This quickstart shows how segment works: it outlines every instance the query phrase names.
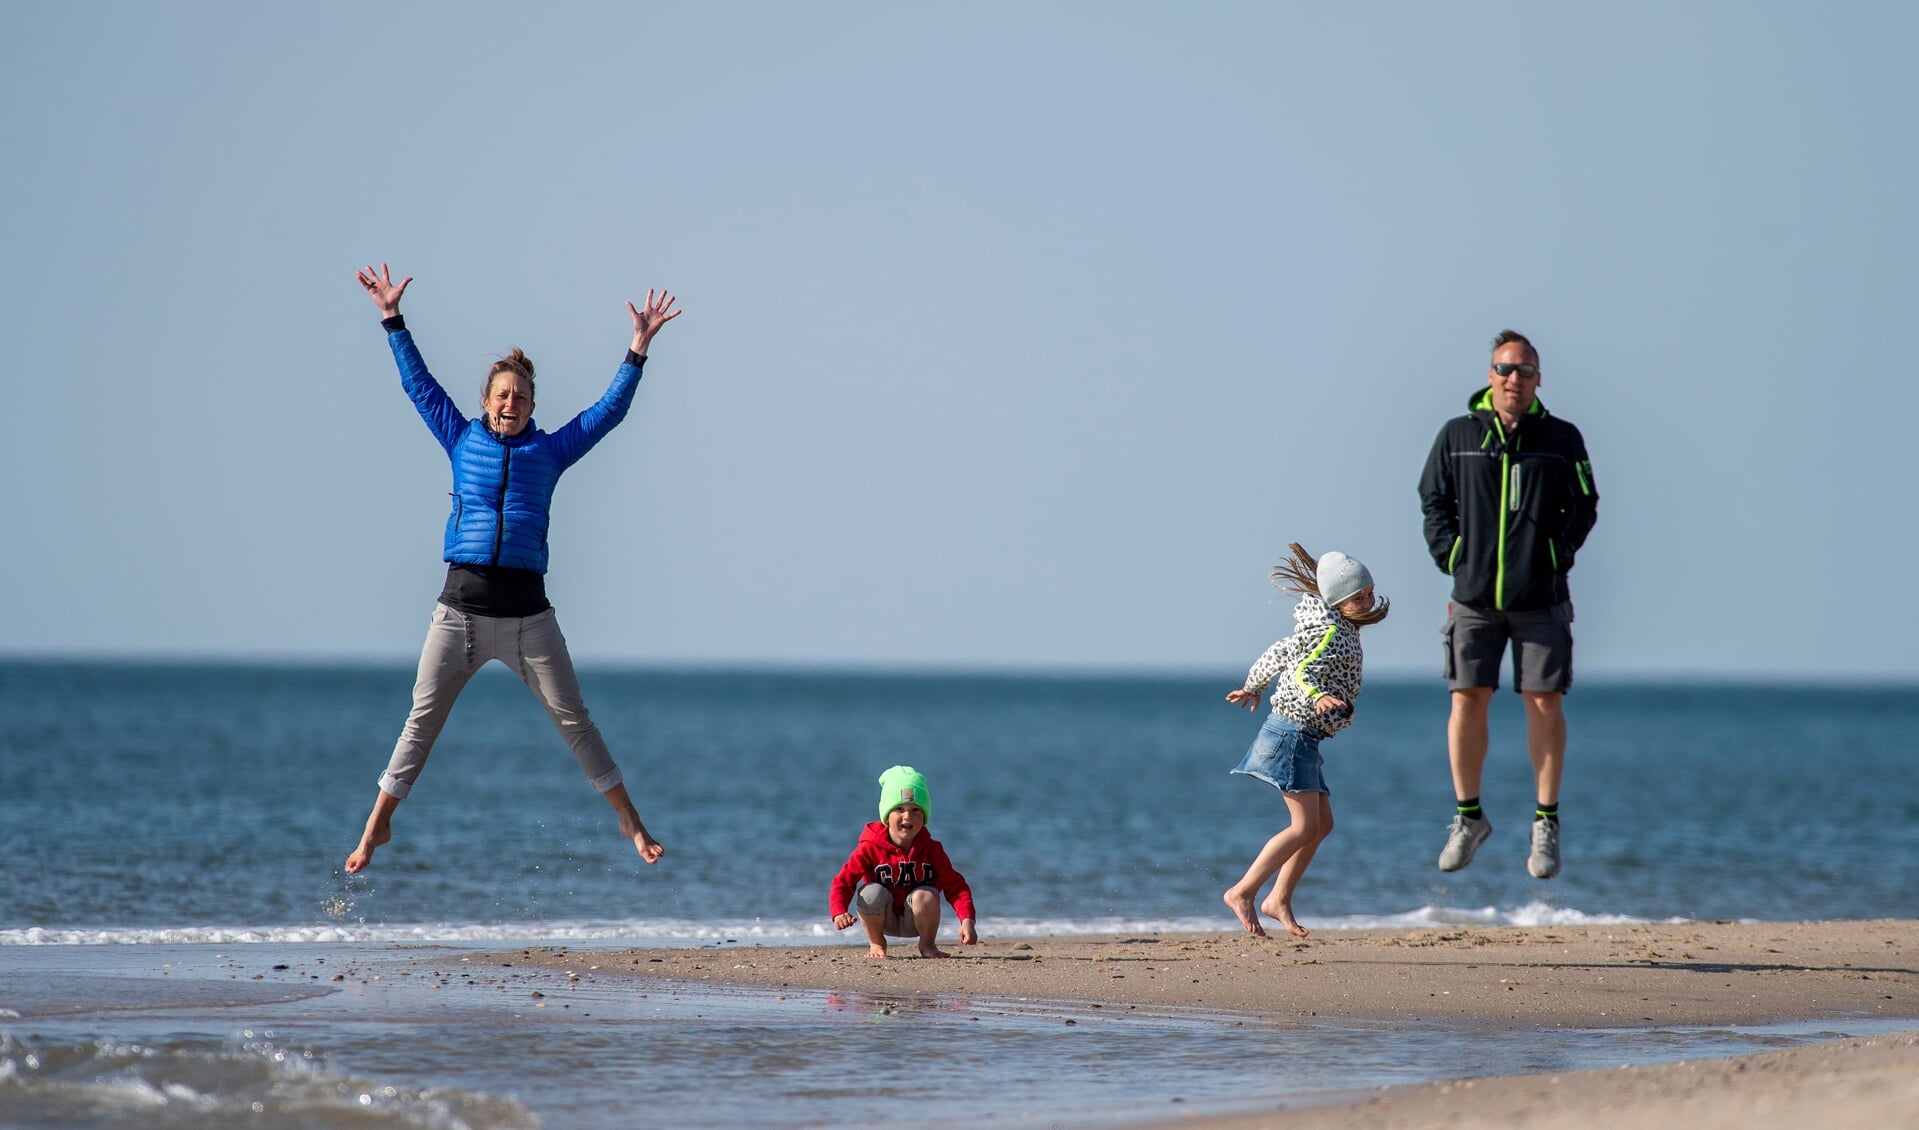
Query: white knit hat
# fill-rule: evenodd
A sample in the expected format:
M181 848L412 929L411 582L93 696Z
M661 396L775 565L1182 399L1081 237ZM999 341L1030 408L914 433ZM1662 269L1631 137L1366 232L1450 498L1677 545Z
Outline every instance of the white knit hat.
M1321 597L1327 605L1335 607L1373 585L1373 579L1369 571L1361 562L1338 551L1328 551L1317 560L1316 583Z

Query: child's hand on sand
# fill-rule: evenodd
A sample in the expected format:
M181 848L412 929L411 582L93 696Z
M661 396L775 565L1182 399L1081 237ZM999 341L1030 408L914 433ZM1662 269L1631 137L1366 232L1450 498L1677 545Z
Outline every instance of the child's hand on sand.
M1235 705L1243 705L1250 711L1256 711L1260 703L1260 695L1241 688L1228 693L1226 701Z
M974 919L962 919L959 924L959 940L962 945L974 945L979 943Z
M838 929L843 930L851 926L857 920L857 916L853 913L849 911L835 916L832 920L834 925Z

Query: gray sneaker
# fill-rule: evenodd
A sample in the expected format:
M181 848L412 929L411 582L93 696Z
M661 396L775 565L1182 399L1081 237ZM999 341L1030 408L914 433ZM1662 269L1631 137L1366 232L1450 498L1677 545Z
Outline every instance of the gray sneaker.
M1459 871L1470 863L1477 849L1489 836L1492 830L1489 819L1455 816L1450 826L1447 842L1438 859L1439 870L1448 872Z
M1551 879L1560 872L1559 826L1556 821L1545 819L1534 819L1531 833L1531 850L1527 865L1529 873L1536 879Z

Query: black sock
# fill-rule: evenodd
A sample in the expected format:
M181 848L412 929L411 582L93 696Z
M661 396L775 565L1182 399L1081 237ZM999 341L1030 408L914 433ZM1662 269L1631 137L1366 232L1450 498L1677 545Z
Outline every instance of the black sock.
M1459 800L1457 806L1457 811L1460 816L1472 819L1483 819L1483 811L1480 805L1480 798L1476 796L1468 800Z
M1558 804L1555 802L1551 804L1540 804L1536 807L1535 820L1548 820L1556 824L1558 823Z

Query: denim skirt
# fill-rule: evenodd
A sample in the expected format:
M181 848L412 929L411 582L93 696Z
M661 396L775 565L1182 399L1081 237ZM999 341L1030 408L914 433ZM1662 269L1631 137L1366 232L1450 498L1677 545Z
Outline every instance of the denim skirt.
M1295 723L1276 714L1269 717L1239 764L1230 772L1251 776L1266 782L1283 792L1330 792L1323 775L1323 758L1319 750L1320 736L1303 729Z

